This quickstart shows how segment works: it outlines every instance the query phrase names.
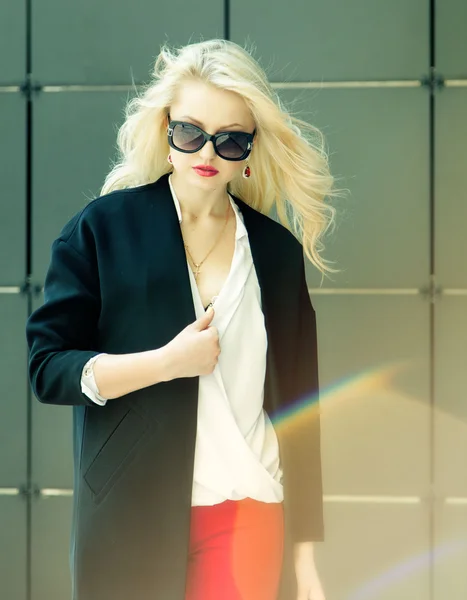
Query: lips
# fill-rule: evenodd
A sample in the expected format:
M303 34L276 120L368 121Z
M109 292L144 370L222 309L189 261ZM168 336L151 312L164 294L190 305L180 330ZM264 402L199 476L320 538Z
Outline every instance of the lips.
M192 167L198 171L202 171L205 173L211 173L214 175L217 173L219 173L219 171L213 167L209 167L206 165L197 165L196 167Z
M204 165L199 165L192 168L199 174L205 176L213 176L217 174L218 170L212 167Z

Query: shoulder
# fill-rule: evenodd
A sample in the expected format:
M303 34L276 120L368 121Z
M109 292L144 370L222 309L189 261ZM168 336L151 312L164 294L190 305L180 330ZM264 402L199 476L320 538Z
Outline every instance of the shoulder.
M78 236L86 232L97 234L102 229L116 224L116 221L125 221L128 217L130 213L137 213L142 207L144 200L154 187L155 183L151 183L142 186L117 190L96 198L91 201L77 213L65 224L60 233L58 239L65 242L71 242Z
M235 197L235 201L242 212L249 236L253 235L261 238L261 243L266 245L271 252L276 252L298 260L302 260L303 254L303 246L293 233L280 223L271 217L260 212L254 209L239 198Z

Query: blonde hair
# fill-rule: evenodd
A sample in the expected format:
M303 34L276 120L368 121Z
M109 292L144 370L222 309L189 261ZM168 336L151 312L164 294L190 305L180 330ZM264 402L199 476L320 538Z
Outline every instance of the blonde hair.
M119 131L117 139L120 157L106 178L100 194L106 194L113 190L141 185L155 181L172 169L166 158L170 150L167 139L167 115L180 85L188 79L195 79L238 94L243 98L254 118L257 132L253 150L248 160L253 175L247 180L240 176L229 183L229 191L258 211L268 215L275 206L280 222L295 234L302 243L307 257L322 272L337 272L320 256L324 246L321 238L335 222L335 208L325 202L326 198L336 194L333 190L334 179L330 173L322 134L313 126L295 117L284 109L281 101L269 83L264 72L248 52L233 42L222 40L210 40L185 46L176 51L164 46L156 60L152 79L141 94L130 100L126 107L125 120Z

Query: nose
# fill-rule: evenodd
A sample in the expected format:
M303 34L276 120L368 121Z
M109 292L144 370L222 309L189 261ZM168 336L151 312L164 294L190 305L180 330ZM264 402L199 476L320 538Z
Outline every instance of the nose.
M214 148L214 145L212 141L208 141L199 152L200 157L204 160L212 160L216 155Z

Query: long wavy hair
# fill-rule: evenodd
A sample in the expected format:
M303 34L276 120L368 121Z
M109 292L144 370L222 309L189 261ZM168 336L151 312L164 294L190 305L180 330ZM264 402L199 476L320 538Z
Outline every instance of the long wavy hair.
M244 99L255 121L257 133L253 150L249 158L252 174L248 180L240 176L229 183L229 192L263 214L270 214L274 206L280 222L296 235L302 243L306 255L323 275L327 272L338 272L321 255L324 248L322 238L329 228L334 225L336 210L326 199L339 194L334 188L334 179L330 173L324 138L317 128L297 118L287 111L277 94L268 82L266 74L246 50L232 42L224 40L210 40L188 45L176 50L163 46L156 60L151 80L144 89L127 103L124 122L119 131L117 139L119 158L106 178L101 191L102 195L117 189L139 186L155 181L172 169L166 158L170 150L167 139L167 117L178 90L188 79L195 79L238 94Z

